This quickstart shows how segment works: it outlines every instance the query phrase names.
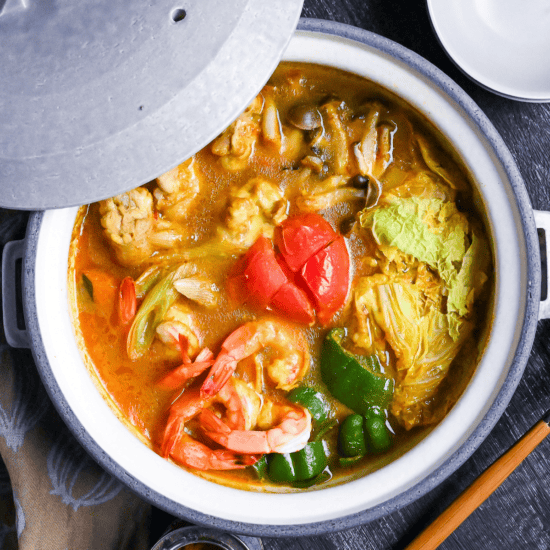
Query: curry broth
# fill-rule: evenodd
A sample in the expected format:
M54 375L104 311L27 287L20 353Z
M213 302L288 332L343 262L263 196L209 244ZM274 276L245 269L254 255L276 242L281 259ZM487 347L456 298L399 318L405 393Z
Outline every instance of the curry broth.
M170 407L182 392L158 388L158 381L182 362L180 356L157 340L152 343L149 354L131 361L126 350L129 325L121 326L116 307L119 282L128 275L137 280L145 267L121 265L104 232L98 203L83 208L73 234L71 249L70 291L73 297L75 330L92 376L121 419L147 444L159 453ZM417 163L409 147L414 133L435 144L438 154L453 165L467 184L458 188L456 201L478 227L484 224L473 205L470 178L448 145L430 124L390 92L364 79L335 69L304 64L281 63L266 87L276 103L281 124L289 119L293 106L304 101L315 104L336 100L346 107L341 110L349 144L359 142L365 130L365 105L377 100L385 106L382 122L397 130L392 134L392 174L401 174ZM217 228L224 220L230 191L259 176L276 183L288 201L287 216L300 212L296 200L304 194L304 157L316 153L309 140L312 132L307 131L290 152L279 150L266 140L258 139L245 166L238 170L227 170L209 145L194 156L201 178L200 198L187 214L177 247L183 249L199 246L215 237ZM345 306L324 326L316 324L312 327L287 322L275 312L263 312L244 303L236 303L222 291L216 308L192 305L195 322L203 344L216 354L227 335L247 321L269 316L302 332L310 347L311 367L301 382L324 392L329 402L329 417L340 422L353 411L330 396L321 380L319 362L323 338L330 327L354 326L354 310L349 295ZM430 400L443 411L436 415L438 421L454 403L467 384L483 348L490 321L492 278L490 273L486 291L472 319L476 326L475 341L472 336L454 361L444 384L444 392L440 391ZM337 429L332 429L326 437L331 479L320 487L355 479L381 467L404 453L428 434L438 422L406 430L390 416L388 423L394 435L394 444L389 452L367 456L355 465L343 468L338 465ZM355 230L345 236L351 257L351 287L359 277L372 275L378 268L371 262L376 246L371 235ZM300 490L260 481L250 467L240 470L193 472L208 479L227 485L256 490L283 491ZM210 278L216 288L224 290L240 253L226 256L207 256L194 259L200 273ZM320 210L335 229L344 228L365 203L352 198ZM322 155L323 168L310 176L319 179L329 177L338 161L338 152L328 148ZM254 368L250 360L239 363L236 375L247 381L254 379ZM89 288L83 282L83 273L101 280L102 292L91 297ZM284 393L267 382L264 387L265 396L280 399ZM199 441L209 443L192 420L186 427ZM390 349L384 368L394 376L396 359ZM389 176L382 191L399 188ZM170 254L170 250L155 252L152 257Z

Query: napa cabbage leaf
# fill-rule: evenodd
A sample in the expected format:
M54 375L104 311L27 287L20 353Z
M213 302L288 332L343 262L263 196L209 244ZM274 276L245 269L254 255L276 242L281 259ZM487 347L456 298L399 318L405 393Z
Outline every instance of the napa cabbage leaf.
M394 197L381 208L360 214L361 226L370 228L383 253L390 257L396 249L412 256L437 271L443 282L447 293L447 313L465 316L470 313L474 297L487 278L486 273L489 264L490 252L485 239L476 233L465 215L457 210L455 203L438 199L400 198Z
M355 344L379 356L389 352L395 357L396 383L391 411L403 426L408 429L431 421L434 396L448 372L452 362L472 330L471 318L475 299L487 278L490 261L490 250L487 242L454 203L435 198L400 197L390 196L375 210L364 210L360 216L361 225L370 230L386 262L393 265L394 269L383 269L384 273L360 278L354 291L357 328L353 337Z
M376 277L362 277L355 288L355 299L357 315L367 315L369 327L381 330L396 359L396 385L391 411L401 424L408 429L424 422L432 398L446 375L453 360L473 328L470 322L457 316L444 314L436 307L426 307L422 286L402 279L381 284L377 283ZM360 334L356 333L354 340L360 345Z

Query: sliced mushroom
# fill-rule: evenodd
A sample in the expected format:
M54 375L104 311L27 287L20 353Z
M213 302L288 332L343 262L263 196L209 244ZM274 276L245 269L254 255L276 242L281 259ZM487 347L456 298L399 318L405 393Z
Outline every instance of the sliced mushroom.
M384 123L379 126L378 131L378 150L377 157L374 168L374 173L375 177L380 178L381 176L393 161L393 138L397 130L397 126Z
M350 179L349 184L350 186L355 188L362 189L367 188L369 184L369 178L366 176L362 174L356 174L355 176Z
M317 107L310 104L297 104L290 109L288 113L288 119L290 123L298 129L307 131L314 130L322 126L322 116Z
M360 170L363 175L368 175L372 174L377 153L378 147L378 135L377 126L380 115L380 111L373 109L369 113L366 119L366 130L362 140L354 146L354 151Z
M332 102L323 106L323 110L326 115L327 122L331 136L330 145L333 152L333 165L335 173L343 175L347 173L347 168L349 161L349 148L346 131L338 112L336 102Z
M347 178L339 175L335 175L318 182L311 188L296 199L296 205L301 212L314 212L333 207L339 203L351 201L365 198L365 193L364 189L359 189L347 186Z
M339 225L339 230L341 234L346 236L351 233L356 222L355 216L348 216L341 221Z
M357 174L349 180L349 185L354 188L364 190L366 189L365 202L365 207L368 209L377 205L382 192L382 185L378 180L372 177L367 177L361 174Z
M323 170L323 160L317 156L309 155L301 159L301 164L306 167L311 168L314 172L319 173Z
M366 194L365 208L367 209L372 208L377 205L379 200L382 193L382 187L379 181L375 179L371 179L369 182Z
M262 117L262 131L263 137L281 149L282 139L282 133L281 124L279 118L279 114L274 99L270 96L265 99L265 105Z

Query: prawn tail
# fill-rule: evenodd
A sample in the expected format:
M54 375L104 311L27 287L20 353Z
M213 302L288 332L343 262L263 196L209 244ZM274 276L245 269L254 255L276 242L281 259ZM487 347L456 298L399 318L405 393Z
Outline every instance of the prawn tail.
M184 363L172 371L157 383L160 388L173 390L179 388L188 380L197 376L203 372L214 363L211 359L210 361L197 361L188 364Z
M209 409L205 409L200 413L199 420L200 424L202 428L206 431L212 431L218 433L227 435L227 434L231 433L231 429Z
M186 466L200 470L221 470L242 469L255 463L260 458L255 456L243 456L233 452L225 450L214 450L186 435L176 447L172 450L171 455L174 460Z
M193 362L189 359L186 361L182 350L183 363L164 377L157 383L160 388L170 390L179 389L186 381L199 375L214 363L214 357L212 351L205 347L197 356ZM184 336L180 335L180 344L185 338Z
M207 347L204 347L199 353L195 359L195 362L203 362L210 361L214 359L214 355L212 351Z
M182 437L185 435L184 428L186 422L200 413L203 408L208 405L208 401L201 398L197 389L193 389L185 392L170 406L167 424L164 433L161 449L161 456L166 457L170 455L175 447L181 444Z
M165 428L161 450L161 457L167 458L178 444L181 438L184 424L184 420L180 416L171 415Z
M238 362L231 356L222 352L218 357L212 366L209 374L203 383L200 390L201 397L205 398L214 396L222 389L234 372Z
M254 464L259 460L259 457L252 455L244 455L224 450L218 450L214 451L210 451L214 454L210 456L209 469L226 470L233 469L242 469Z

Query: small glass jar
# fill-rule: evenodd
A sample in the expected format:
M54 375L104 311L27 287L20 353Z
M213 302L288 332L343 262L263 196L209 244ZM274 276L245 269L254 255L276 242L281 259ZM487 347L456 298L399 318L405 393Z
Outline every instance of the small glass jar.
M200 550L217 550L218 548L226 550L263 550L263 544L259 538L231 534L215 529L193 525L180 521L173 523L165 535L153 546L151 550Z

